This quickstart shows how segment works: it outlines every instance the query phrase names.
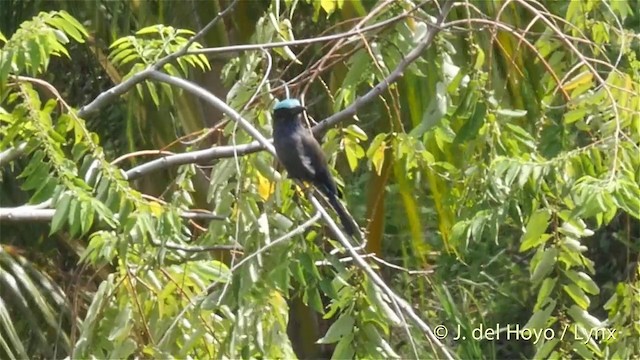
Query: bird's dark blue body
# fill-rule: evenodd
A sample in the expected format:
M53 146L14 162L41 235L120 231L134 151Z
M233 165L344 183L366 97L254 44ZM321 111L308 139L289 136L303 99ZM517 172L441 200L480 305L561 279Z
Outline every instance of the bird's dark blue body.
M327 161L321 147L309 130L302 125L302 112L305 110L297 99L287 99L278 103L274 109L274 119L273 130L274 146L279 160L287 171L290 177L312 183L326 196L332 206L336 211L345 229L349 235L353 235L357 226L346 210L338 200L339 193L328 167Z

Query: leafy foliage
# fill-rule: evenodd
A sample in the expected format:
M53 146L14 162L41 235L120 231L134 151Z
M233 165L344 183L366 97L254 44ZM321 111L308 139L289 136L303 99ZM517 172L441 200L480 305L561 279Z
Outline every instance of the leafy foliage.
M116 66L122 68L130 64L130 70L122 80L126 80L135 74L156 63L163 57L180 51L188 42L188 36L195 35L192 31L159 25L154 25L142 29L136 32L136 36L128 36L120 38L111 44L110 60ZM176 59L177 67L170 63L164 65L162 69L172 76L184 77L189 74L189 68L199 68L203 71L211 69L207 58L202 55L187 55ZM156 86L153 82L146 82L146 88L154 104L160 107L160 100ZM162 86L168 98L172 98L172 89L168 86ZM190 47L195 50L203 47L197 42ZM137 86L139 95L143 99L142 86Z
M51 56L69 55L64 45L69 43L69 37L79 42L83 42L87 34L83 26L74 18L64 11L57 11L48 13L42 12L31 20L24 22L8 41L4 35L0 34L0 39L4 44L0 61L0 82L4 84L9 74L18 74L24 72L31 75L35 75L44 72L47 68Z

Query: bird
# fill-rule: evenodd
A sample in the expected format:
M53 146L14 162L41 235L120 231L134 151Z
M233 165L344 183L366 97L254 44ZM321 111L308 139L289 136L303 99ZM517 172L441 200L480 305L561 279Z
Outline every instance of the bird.
M327 199L329 203L336 212L345 231L351 237L360 235L358 225L339 199L341 195L329 170L328 164L322 148L309 129L302 125L302 114L306 109L297 98L288 98L276 103L273 113L273 139L277 157L288 173L289 177L313 184Z

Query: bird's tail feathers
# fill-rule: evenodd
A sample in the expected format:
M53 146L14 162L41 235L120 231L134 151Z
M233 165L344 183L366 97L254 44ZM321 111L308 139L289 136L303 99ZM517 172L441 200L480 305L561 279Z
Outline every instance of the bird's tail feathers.
M352 237L356 236L359 240L361 238L361 234L358 225L350 214L347 210L338 199L335 194L327 194L327 197L330 204L336 212L347 234Z

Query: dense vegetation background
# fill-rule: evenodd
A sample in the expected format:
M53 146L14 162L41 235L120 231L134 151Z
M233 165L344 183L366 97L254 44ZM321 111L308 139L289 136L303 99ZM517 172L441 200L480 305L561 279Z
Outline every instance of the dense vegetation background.
M640 358L640 18L637 1L372 1L368 0L238 1L4 1L0 14L0 358L309 358ZM286 89L304 101L343 190L345 202L366 231L366 248L356 252L320 211L322 204L298 191L277 165L264 140L271 132L271 111L276 99L286 97Z

